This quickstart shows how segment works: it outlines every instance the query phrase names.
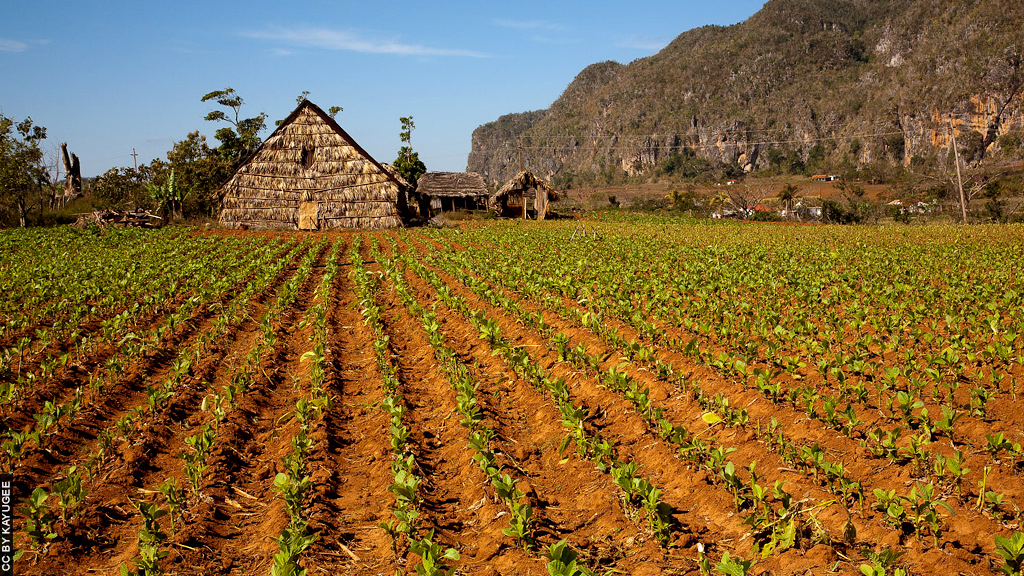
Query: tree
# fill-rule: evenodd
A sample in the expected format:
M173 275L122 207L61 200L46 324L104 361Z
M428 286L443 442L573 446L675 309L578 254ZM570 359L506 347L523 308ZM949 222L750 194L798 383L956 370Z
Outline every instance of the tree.
M179 208L183 217L198 214L210 216L215 215L219 204L217 190L233 173L233 165L208 146L205 136L196 131L189 133L186 139L174 143L173 148L167 154L170 168L175 173L177 185L183 189L193 192L183 199L183 204Z
M989 216L993 221L1000 222L1004 219L1005 206L1004 202L1000 199L1001 191L1001 186L999 181L993 180L985 185L983 189L983 195L987 200L985 205L985 209Z
M736 184L728 187L727 192L729 200L744 220L754 215L755 207L762 202L765 198L769 196L775 183L773 179L753 181L745 181L741 184Z
M40 165L43 172L43 176L40 187L40 193L37 198L40 214L47 210L53 210L62 206L69 200L76 198L81 195L80 163L75 155L70 155L74 160L69 157L65 158L68 162L64 165L72 175L62 181L59 177L63 151L67 145L62 143L60 148L51 147L49 150L45 150ZM74 187L76 180L78 185L77 190ZM74 172L77 167L78 173ZM77 181L74 175L77 174Z
M858 222L856 213L845 209L841 204L833 200L827 199L822 201L822 221L826 223L837 224L851 224Z
M338 113L344 110L341 106L331 106L328 110L328 114L332 119L336 117L337 113ZM301 104L308 99L310 92L304 89L296 99L297 104ZM282 121L278 121L277 124L279 125Z
M787 183L781 190L779 194L779 198L784 204L787 218L792 218L792 203L800 189L791 183Z
M722 218L724 208L730 201L729 196L723 192L719 192L711 197L709 201L709 208L711 213L713 214L717 213L718 218Z
M690 184L685 187L685 191L681 192L673 188L666 198L671 204L671 210L678 212L686 212L695 210L701 206L701 202L694 186Z
M418 158L418 153L414 152L411 146L411 135L412 131L415 127L412 116L407 117L401 117L402 131L400 134L401 141L406 144L399 149L398 156L393 164L396 169L408 183L415 184L419 177L426 173L426 165Z
M331 106L328 110L328 114L333 120L338 113L344 110L341 106ZM296 98L297 104L301 104L308 99L310 92L304 89ZM275 121L275 126L279 126L283 123L284 119Z
M833 186L842 192L847 205L847 209L844 214L841 210L835 213L835 218L829 219L826 214L826 221L845 224L850 223L858 223L867 219L871 214L871 204L865 197L866 193L865 188L858 183L846 181L840 181ZM823 207L823 214L829 211L827 207Z
M128 208L148 208L152 206L152 199L146 188L147 184L153 180L153 166L141 165L138 170L132 167L122 168L114 167L94 179L89 186L90 193L97 199L100 207L121 209ZM159 166L163 164L158 158L152 163Z
M13 208L17 211L19 226L26 227L29 208L41 197L43 186L49 180L40 144L46 137L46 127L34 126L30 116L18 124L12 119L0 114L0 202Z
M412 131L415 127L412 116L407 117L400 117L400 121L402 125L402 131L400 134L401 141L407 143L411 149L411 135Z
M81 166L80 161L77 155L68 151L67 142L61 144L61 159L64 166L66 175L64 191L60 196L60 203L62 207L68 200L72 200L82 195L82 187ZM51 201L51 209L55 207L56 201Z
M201 102L212 100L232 111L232 116L221 110L215 110L208 113L204 120L226 122L234 126L217 129L214 137L221 142L218 152L235 167L258 148L261 143L259 133L265 129L266 125L267 113L261 113L257 116L245 119L241 119L241 109L245 100L229 87L224 90L219 90L211 92L202 97Z

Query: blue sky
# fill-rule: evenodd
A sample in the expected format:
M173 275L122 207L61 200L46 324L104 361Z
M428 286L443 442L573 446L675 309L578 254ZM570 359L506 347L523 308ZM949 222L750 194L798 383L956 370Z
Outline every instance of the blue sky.
M199 101L205 93L231 86L245 99L244 118L266 111L270 125L289 114L304 89L320 107L343 106L336 120L377 160L390 163L398 153L401 116L413 115L416 126L412 143L429 170L464 171L473 129L504 114L547 108L582 68L605 59L626 63L655 53L683 31L708 24L729 25L746 19L762 6L758 0L720 2L656 0L634 4L608 1L430 2L234 2L132 1L6 1L0 26L0 113L19 120L27 116L48 129L47 148L66 140L83 161L83 175L93 176L113 166L132 166L132 147L138 152L140 163L165 156L172 144L197 129L214 145L215 124L202 120L216 105Z

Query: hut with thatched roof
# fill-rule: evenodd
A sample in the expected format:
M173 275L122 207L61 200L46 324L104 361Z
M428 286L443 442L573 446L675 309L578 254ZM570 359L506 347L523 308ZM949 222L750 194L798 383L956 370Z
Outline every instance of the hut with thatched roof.
M506 184L490 197L490 206L499 216L528 218L532 215L536 220L544 220L550 213L550 202L558 199L558 192L545 182L528 171L520 171L516 176L509 180Z
M449 212L460 209L469 210L486 209L488 204L488 190L484 179L479 173L473 172L462 173L454 172L429 172L422 175L417 181L415 193L419 202L421 215L427 216L426 206L433 212Z
M219 218L222 225L230 228L319 230L337 228L382 228L403 226L406 190L402 183L363 149L323 110L307 100L301 103L242 165L221 189L222 207Z

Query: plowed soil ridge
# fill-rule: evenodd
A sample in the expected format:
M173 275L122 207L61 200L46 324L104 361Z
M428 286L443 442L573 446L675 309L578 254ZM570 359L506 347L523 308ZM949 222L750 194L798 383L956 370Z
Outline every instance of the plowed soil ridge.
M342 266L334 282L328 317L328 341L325 352L328 369L327 389L333 405L324 412L322 426L315 428L311 434L314 443L307 466L313 482L310 510L310 528L319 535L318 541L307 551L305 564L312 574L320 573L364 575L392 574L403 566L392 550L390 539L377 525L387 520L391 513L388 506L393 497L387 489L390 482L390 447L387 440L389 419L383 411L375 407L382 398L381 376L372 349L373 336L359 312L354 285L348 274L343 251L338 255Z
M741 449L730 457L738 466L757 461L761 471L785 471L781 476L769 472L769 480L779 479L786 483L788 491L823 502L829 501L833 496L823 491L807 477L791 469L776 455L760 447L752 434L742 432L737 438L735 430L723 445ZM896 532L884 525L878 515L868 512L869 523L853 519L842 511L842 507L832 507L816 515L817 520L830 527L834 543L842 543L843 526L851 519L866 542L880 540L897 544L909 544L914 549L913 542L907 542ZM610 358L605 361L605 369L618 363L616 351L607 349L604 343L585 329L577 328L569 332L573 335L573 345L579 340L585 340L590 350L603 349L599 356ZM624 403L605 393L596 393L597 388L592 384L582 389L581 394L587 398L586 404L592 407L599 407L606 419L615 407ZM433 271L442 276L448 286L463 286L459 290L474 308L493 309L490 304L478 298L466 287L437 268ZM652 378L650 373L630 372L633 376L647 385L658 399L669 399L673 394L673 390L666 390ZM525 335L529 333L504 311L499 311L500 325L505 334ZM694 424L703 412L699 406L691 406L669 411L683 418L691 430L698 429ZM952 558L934 551L924 551L918 548L914 559L926 564L947 564ZM732 506L727 498L711 504L703 512L706 518L714 518L717 511L726 510ZM947 554L951 553L966 566L978 561L978 557L954 546ZM547 348L546 340L538 335L518 341L523 345L539 350ZM566 322L548 311L544 311L546 321L561 328ZM638 418L631 417L628 407L618 418L635 420L631 425L638 431L643 425ZM991 522L967 511L968 516L974 516L971 523L976 529ZM651 444L657 444L661 441L648 430L645 434ZM784 554L777 558L784 566L792 563L793 559ZM556 368L555 373L570 379L573 375L572 371L562 373ZM653 446L649 444L642 449L649 450ZM685 509L696 511L690 504ZM980 533L992 533L991 528ZM726 522L719 521L724 530ZM906 490L901 484L900 492Z
M842 431L824 420L821 405L839 386L812 367L781 375L782 388L814 390L819 396L810 408L758 389L764 382L716 358L741 358L736 334L814 362L813 331L788 340L745 333L760 314L744 309L707 329L715 308L702 301L770 303L782 314L817 294L802 287L775 302L751 289L763 285L763 276L718 277L720 270L672 259L706 253L670 228L653 230L644 223L600 225L605 238L566 245L572 225L516 222L462 226L461 230L402 230L317 233L203 232L204 236L243 238L253 248L232 272L241 280L222 296L201 304L151 352L126 362L123 372L107 369L107 360L128 354L103 344L6 409L3 425L30 431L46 400L69 401L81 385L87 394L82 410L22 457L15 469L16 506L36 486L48 491L49 512L59 515L58 481L75 468L89 491L75 516L54 522L58 537L25 555L15 566L15 574L116 573L140 554L138 501L165 505L162 485L170 479L184 492L188 503L159 524L166 535L162 573L174 576L268 574L289 514L274 481L302 428L295 404L314 395L322 365L329 404L307 422L311 446L304 469L313 482L300 507L316 540L298 559L308 574L411 574L420 559L403 535L395 543L380 524L395 520L390 417L380 404L396 381L419 483L417 533L461 554L448 564L459 574L545 576L551 570L542 551L564 538L586 566L600 574L702 574L697 558L708 557L712 574L725 553L756 561L749 575L860 574L870 552L899 551L895 565L915 574L1000 574L993 536L1021 532L1018 504L1024 497L1022 458L1010 449L991 456L985 436L1002 430L1019 443L1015 425L1024 422L1009 400L1012 382L1002 381L987 417L965 416L951 435L939 434L923 450L947 456L962 449L971 472L962 479L963 496L946 477L908 458L875 456L867 430L901 425L873 395L850 403L863 423ZM469 446L470 429L494 432L488 447L533 508L534 549L504 533L512 516ZM941 532L935 542L925 523L916 535L906 497L903 522L891 522L872 489L904 496L929 483L956 514L939 507ZM671 521L666 545L653 533L645 511L616 482L606 463L638 463L638 475L657 487ZM820 339L845 355L858 328L841 322L854 288L818 265L814 269L846 290L806 317L833 332ZM709 241L724 243L710 252L740 271L769 270L774 255L729 236L710 226ZM196 495L189 486L182 457L205 425L217 433ZM369 326L361 309L362 279L351 275L351 242L359 242L358 258L369 274L380 321ZM1021 369L978 354L956 394L958 407L991 366L1019 378ZM613 457L578 449L571 432L576 421L567 404L583 409L582 431L612 447ZM162 310L140 315L127 331L152 331L194 293L180 294ZM843 494L810 449L821 449L826 465L843 464L842 478L861 483L863 500ZM754 465L767 509L756 530L743 522L758 506L744 499ZM792 543L761 555L759 547L791 518L796 519ZM270 281L255 256L292 250L289 263ZM459 410L467 373L482 420L464 419ZM986 489L1005 496L1002 520L974 502ZM175 382L172 397L151 410L146 386ZM924 332L972 338L971 319L945 330L919 326ZM685 273L707 271L712 292L696 277L672 283L672 261ZM306 354L321 342L315 320L327 311L323 361ZM397 377L381 374L375 344L380 335L387 337L386 362ZM80 327L85 339L99 334L111 308ZM16 546L29 548L25 511L15 517ZM732 464L743 487L734 493L715 454ZM220 414L214 407L241 379L249 383ZM192 367L180 382L172 377L183 353L193 355ZM867 237L830 231L826 240L837 246ZM774 365L761 348L747 354L758 369ZM340 265L321 307L332 252ZM891 364L895 353L876 346L869 359ZM106 377L101 393L90 395L87 378ZM227 306L244 303L245 311L225 324ZM773 484L792 496L795 506L785 510ZM907 453L914 430L905 430L898 444ZM925 399L934 423L940 398ZM693 295L663 310L693 284ZM60 338L47 353L73 348ZM1002 296L1019 316L1019 298ZM281 308L275 299L283 293L295 297ZM647 282L636 267L647 265L652 276ZM914 349L937 352L930 340ZM622 262L622 279L608 262ZM439 335L450 349L434 350ZM750 420L728 418L741 410ZM39 370L39 357L24 369Z
M24 430L32 421L32 415L41 411L46 400L60 404L73 398L77 387L96 378L104 377L106 364L110 358L124 356L119 348L111 345L100 345L79 361L58 369L46 384L37 386L18 403L17 411L5 418L4 425L13 430ZM229 288L221 297L204 303L176 330L168 332L153 351L142 358L128 361L140 363L135 373L151 373L161 360L168 359L173 350L186 346L201 324L211 318L232 299L233 290ZM115 335L115 339L122 339L129 332L145 334L164 323L169 314L175 309L175 304L192 295L178 294L171 304L138 319L132 324L124 327L121 333ZM251 281L255 275L255 270L251 270L235 284L235 289ZM282 256L289 246L282 243L277 255ZM26 365L25 370L29 371L38 368L38 362L33 365ZM128 366L126 370L130 373L134 367Z
M861 483L869 500L873 500L873 489L893 490L898 494L909 493L909 488L919 482L926 483L930 480L908 462L891 462L876 456L857 442L828 428L787 404L770 402L752 388L744 388L676 351L662 349L656 344L650 344L659 354L661 360L700 376L700 386L717 394L724 393L732 405L745 407L761 427L774 418L779 421L786 436L800 446L826 445L831 458L836 461L846 461L847 474ZM991 535L1000 530L999 523L987 514L979 514L972 505L977 496L965 486L964 497L960 499L950 485L938 495L954 508L956 516L949 519L946 530L954 532L958 538L946 552L967 563L973 563L995 552ZM853 521L867 541L879 539L893 546L908 544L907 534L889 529L878 534L878 527L885 526L883 513L875 514L868 508L868 524L854 517ZM610 350L592 330L544 309L548 323L570 327L566 333L572 334L572 344L581 336L590 349ZM1011 498L1020 495L1022 487L1014 481L1006 466L991 469L989 476L991 485ZM632 327L613 318L606 319L625 340L639 337ZM951 456L954 447L937 442L930 445L931 449ZM818 484L817 474L813 481L805 475L797 475L796 480L803 484ZM968 458L969 465L985 466L985 457ZM564 298L563 306L585 311L578 303ZM525 300L519 300L522 307L535 310L537 305ZM619 356L622 350L611 350L613 357ZM852 462L847 459L851 453L859 458ZM842 526L846 521L840 516L835 519ZM657 381L649 383L653 391L657 389ZM698 411L690 414L695 423ZM750 450L745 442L740 451ZM645 378L650 380L653 374L647 371ZM980 480L982 471L978 471L976 476Z
M177 387L169 403L155 414L146 411L143 418L135 422L135 433L130 442L115 445L114 456L105 462L86 486L90 491L82 506L83 514L67 526L67 538L54 544L67 557L73 557L83 566L91 566L98 570L115 570L122 564L131 565L129 561L137 552L133 544L139 530L139 520L132 501L150 498L157 486L170 477L176 478L179 488L187 485L178 455L185 450L184 437L196 432L195 426L205 418L200 408L210 383L224 376L224 359L239 338L255 332L255 325L251 320L260 314L270 296L289 274L287 267L265 290L250 301L248 318L243 325L231 328L225 336L193 369L192 375ZM117 414L127 414L135 408L146 404L146 390L134 390L129 396L106 393L101 398L106 402L120 401L118 410L104 421L112 422ZM209 505L211 501L202 497L198 509L186 512L186 517L204 514L203 505ZM208 328L208 321L197 326L196 333L204 333ZM182 529L175 537L188 539ZM118 542L131 542L129 546L117 547ZM54 573L60 573L58 564L53 566ZM162 379L162 372L150 375Z
M477 343L477 331L462 318L443 307L437 307L434 311L442 325L441 331L465 364L475 366L473 372L480 386L476 395L487 417L486 421L497 433L493 446L503 465L521 477L520 486L528 495L538 517L537 538L541 544L548 544L567 536L576 548L584 551L590 565L622 568L633 563L624 560L626 550L650 539L635 522L626 518L616 489L607 474L597 471L592 463L559 454L558 445L565 434L558 414L550 400L533 388L502 361L494 357L487 346ZM493 520L481 530L475 546L466 546L466 553L481 569L507 573L519 562L505 550L512 542L499 531L507 525L507 519ZM404 279L421 303L432 300L433 288L408 271ZM536 574L547 573L542 563L518 568ZM477 506L499 511L503 508L491 499L478 502ZM421 334L422 346L430 347Z

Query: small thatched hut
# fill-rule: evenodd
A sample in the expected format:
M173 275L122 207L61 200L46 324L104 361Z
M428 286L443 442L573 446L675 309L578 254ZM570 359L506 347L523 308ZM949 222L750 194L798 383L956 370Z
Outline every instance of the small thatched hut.
M543 220L550 214L549 210L550 202L558 199L557 191L529 171L521 171L500 189L490 197L490 207L500 216L529 218L532 213L537 220Z
M381 228L402 226L405 209L405 188L391 173L364 150L324 111L307 100L302 102L277 128L221 189L222 207L220 214L220 224L233 228L313 230L337 228Z
M427 172L418 179L415 192L419 202L421 216L427 216L427 206L434 212L449 212L460 209L470 210L487 209L488 191L484 179L479 173L473 172L462 173L450 172Z

